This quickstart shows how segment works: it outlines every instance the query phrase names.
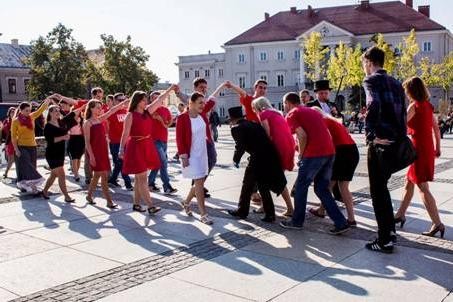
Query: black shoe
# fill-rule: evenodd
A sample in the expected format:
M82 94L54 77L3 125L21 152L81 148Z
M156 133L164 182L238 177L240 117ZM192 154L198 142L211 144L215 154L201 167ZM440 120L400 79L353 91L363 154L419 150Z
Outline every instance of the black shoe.
M301 230L304 228L301 226L297 226L293 224L291 220L283 220L285 221L281 221L280 224L281 227L287 229Z
M241 219L246 219L247 217L247 215L243 215L241 214L236 210L229 210L227 211L231 216Z
M92 179L85 179L85 184L88 185L90 184L91 180Z
M385 253L389 254L393 252L393 250L394 246L392 241L385 243L382 242L377 239L372 242L367 243L365 246L368 250Z
M390 234L390 239L394 244L397 243L397 238L396 233L392 232Z
M271 223L275 222L275 216L266 216L262 218L261 221L264 222Z
M128 191L132 191L135 189L131 186L126 186L126 190Z
M121 187L120 186L120 185L117 181L111 180L109 180L108 183L110 185L115 188Z
M335 228L329 230L329 233L333 235L339 235L349 230L350 228L349 224L347 224L343 227L339 228L335 227Z
M170 186L164 190L164 194L167 195L171 195L176 193L177 191L178 193L178 190Z
M153 192L160 192L160 188L155 185L156 184L151 184L150 186L149 184L150 191Z

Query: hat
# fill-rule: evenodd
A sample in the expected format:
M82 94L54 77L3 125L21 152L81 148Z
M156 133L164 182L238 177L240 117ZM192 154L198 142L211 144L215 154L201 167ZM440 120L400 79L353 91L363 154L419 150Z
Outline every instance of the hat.
M229 116L229 120L235 119L239 119L244 117L242 110L242 106L238 106L236 107L232 107L228 109Z
M318 80L320 81L316 81L314 85L314 92L316 92L320 90L331 90L331 88L329 86L329 80Z

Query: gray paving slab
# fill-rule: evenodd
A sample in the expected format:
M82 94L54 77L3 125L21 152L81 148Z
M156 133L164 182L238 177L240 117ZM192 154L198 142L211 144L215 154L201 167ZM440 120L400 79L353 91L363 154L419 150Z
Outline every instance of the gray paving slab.
M324 269L321 265L310 264L246 251L238 251L214 259L209 262L205 262L191 267L179 272L175 273L169 276L177 279L191 282L206 287L233 294L242 297L259 301L266 301L274 296L278 293L285 291Z
M60 246L47 241L35 238L25 235L18 233L12 233L4 236L0 236L0 263L8 261L30 255L34 254L38 254L42 252L54 249L61 247Z
M0 302L5 302L16 298L19 297L19 296L4 289L0 288Z

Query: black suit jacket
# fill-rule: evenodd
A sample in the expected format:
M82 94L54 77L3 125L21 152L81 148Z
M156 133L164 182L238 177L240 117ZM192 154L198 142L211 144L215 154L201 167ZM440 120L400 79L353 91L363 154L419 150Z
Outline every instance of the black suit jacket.
M318 107L322 109L320 102L316 99L312 101L311 101L306 104L307 107ZM331 102L327 102L327 103L330 108L335 105L335 104Z
M263 127L257 123L244 120L240 120L238 124L234 125L231 129L231 132L236 144L233 159L234 163L239 163L245 152L250 153L249 165L253 170L256 175L258 181L270 190L278 194L282 192L286 185L286 181L277 150L267 135Z

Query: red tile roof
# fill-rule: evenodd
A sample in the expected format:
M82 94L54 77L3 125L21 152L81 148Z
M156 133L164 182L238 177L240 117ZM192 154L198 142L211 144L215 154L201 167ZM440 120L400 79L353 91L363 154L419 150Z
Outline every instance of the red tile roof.
M322 21L326 21L354 34L359 35L379 33L404 32L410 31L414 27L416 31L439 30L443 30L446 28L412 8L399 1L370 3L368 8L361 7L360 4L344 6L321 8L313 8L313 12L311 17L308 9L298 10L296 12L286 11L280 12L276 14L229 41L224 45L232 45L262 42L293 40L314 26Z

